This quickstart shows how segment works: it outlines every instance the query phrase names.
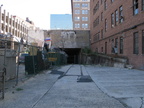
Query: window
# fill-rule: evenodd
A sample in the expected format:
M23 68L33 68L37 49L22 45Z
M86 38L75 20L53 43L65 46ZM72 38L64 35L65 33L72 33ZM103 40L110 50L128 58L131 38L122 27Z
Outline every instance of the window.
M144 29L142 32L142 54L144 54Z
M111 16L111 26L113 29L114 25L114 19L115 21L114 17L114 13L112 13Z
M96 42L98 40L96 39L97 37L96 38L97 34L96 33L93 37L93 41Z
M75 21L80 21L80 17L75 17Z
M142 10L144 10L144 0L142 0Z
M112 39L111 45L112 51L111 49L111 53L115 53L114 48L115 48L114 45L115 47L114 43L114 39Z
M88 21L88 17L82 17L82 21Z
M101 12L101 22L103 19L103 12Z
M118 10L116 10L115 13L115 25L118 25L119 18L118 14Z
M82 24L82 28L85 28L85 24Z
M88 28L88 24L85 24L85 28Z
M82 28L88 28L88 24L82 24Z
M138 42L139 44L138 39L138 32L135 32L133 36L133 54L138 54L139 52L139 47Z
M121 24L124 20L123 13L123 7L121 5L119 8L119 21Z
M107 0L105 0L104 5L104 10L108 9L107 8Z
M101 39L103 39L103 29L101 29Z
M75 3L74 6L75 8L79 8L80 6L80 4L79 3Z
M99 1L98 1L93 10L93 14L95 14L99 8Z
M123 37L120 37L120 54L123 54Z
M107 24L107 19L105 19L105 32L106 32L108 27Z
M105 42L105 54L107 54L107 42Z
M115 39L115 45L117 49L118 47L118 38Z
M75 28L80 28L80 24L75 24Z
M99 23L99 16L98 16L93 23L93 27L96 27Z
M100 33L99 32L95 34L94 37L94 42L98 41L99 39Z
M114 1L115 0L111 0L112 4Z
M118 38L116 38L115 41L115 46L113 48L112 52L116 54L118 54ZM114 43L114 40L113 41Z
M99 0L97 3L97 7L99 10Z
M82 14L88 14L88 10L82 10Z
M84 1L89 1L87 0L81 0Z
M84 3L82 5L83 8L88 7L88 4Z
M138 14L138 0L134 0L133 3L133 13L134 15Z
M101 5L103 2L103 0L101 0Z
M103 47L101 47L101 53L103 53Z
M75 10L75 14L80 14L80 10Z

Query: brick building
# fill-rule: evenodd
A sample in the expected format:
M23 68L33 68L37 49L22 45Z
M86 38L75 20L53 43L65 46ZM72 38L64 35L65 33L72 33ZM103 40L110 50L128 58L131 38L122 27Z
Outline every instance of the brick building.
M71 0L72 15L73 25L73 29L76 30L90 30L90 0Z
M91 18L91 47L93 51L100 53L104 53L108 55L113 55L117 54L119 56L123 56L128 57L128 62L129 64L134 66L134 68L143 69L144 69L144 19L144 0L92 0L90 1L91 9L91 14L90 12Z

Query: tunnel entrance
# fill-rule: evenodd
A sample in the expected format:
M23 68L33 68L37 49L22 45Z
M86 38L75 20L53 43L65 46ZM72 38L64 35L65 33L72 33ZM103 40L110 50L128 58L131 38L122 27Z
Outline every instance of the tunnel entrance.
M65 48L64 50L68 56L67 63L70 64L78 64L79 62L79 57L81 49L82 48Z

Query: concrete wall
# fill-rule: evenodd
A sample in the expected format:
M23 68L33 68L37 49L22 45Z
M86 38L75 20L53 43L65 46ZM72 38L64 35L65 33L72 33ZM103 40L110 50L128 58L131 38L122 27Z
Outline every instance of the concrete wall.
M52 40L52 45L53 47L66 48L78 48L89 47L89 39L90 41L89 36L90 35L88 30L82 31L78 30L72 31L74 30L51 30L49 31L48 32L48 33Z
M6 50L5 62L6 72L6 80L12 79L16 77L16 54L15 50ZM3 70L4 66L4 53L5 55L4 51L5 53L4 49L0 49L0 70Z
M110 57L105 55L97 54L93 55L95 54L81 54L81 56L80 63L85 64L94 64L98 65L98 64L102 66L109 66L121 68L125 68L127 65L128 59L126 58Z
M33 44L34 43L38 46L43 47L44 41L44 31L42 30L29 30L28 33L28 44Z

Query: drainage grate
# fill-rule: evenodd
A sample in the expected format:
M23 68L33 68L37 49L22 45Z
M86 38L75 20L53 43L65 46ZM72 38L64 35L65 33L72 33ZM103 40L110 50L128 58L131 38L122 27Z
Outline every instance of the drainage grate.
M77 82L93 82L93 81L89 75L85 75L83 76L84 75L80 76L77 78Z

